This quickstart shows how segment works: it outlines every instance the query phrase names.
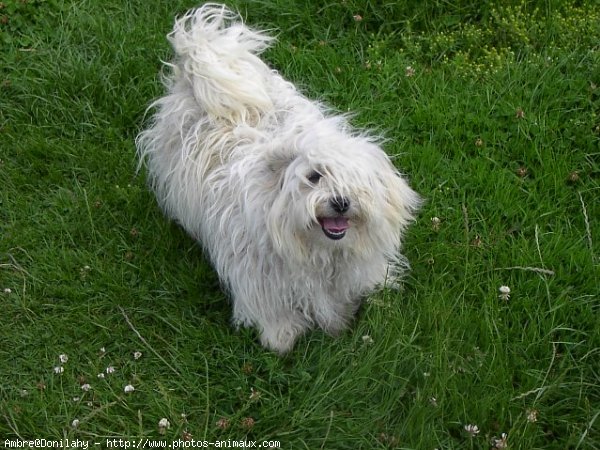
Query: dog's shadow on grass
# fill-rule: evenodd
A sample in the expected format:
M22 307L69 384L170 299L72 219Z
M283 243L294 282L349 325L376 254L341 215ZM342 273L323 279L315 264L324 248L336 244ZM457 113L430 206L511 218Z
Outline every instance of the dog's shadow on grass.
M188 310L194 317L202 316L208 319L227 322L227 317L230 313L227 295L222 289L217 275L211 265L200 244L191 238L175 223L171 222L168 226L168 238L171 242L169 250L165 255L165 271L168 271L168 278L171 282L172 293L176 293L176 302L182 308Z
M203 250L201 244L188 235L177 223L168 219L159 209L150 193L141 191L132 205L137 212L132 220L137 225L135 242L125 253L123 262L128 263L127 259L131 259L131 266L137 268L138 280L144 299L140 301L161 304L166 302L175 310L179 309L195 317L202 317L227 324L230 311L227 296L220 284L218 277Z

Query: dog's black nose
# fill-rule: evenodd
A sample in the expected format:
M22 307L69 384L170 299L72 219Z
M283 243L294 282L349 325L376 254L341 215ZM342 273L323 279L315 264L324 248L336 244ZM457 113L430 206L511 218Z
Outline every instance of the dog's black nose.
M347 212L350 206L350 201L348 198L344 197L333 197L330 201L331 206L334 211L340 214Z

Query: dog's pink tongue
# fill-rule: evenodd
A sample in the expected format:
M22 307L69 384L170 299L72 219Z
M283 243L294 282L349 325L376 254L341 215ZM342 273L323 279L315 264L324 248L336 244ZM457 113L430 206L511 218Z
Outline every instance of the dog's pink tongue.
M322 218L321 223L322 227L331 232L336 233L340 233L348 229L349 227L348 219L344 217L336 217L334 218Z

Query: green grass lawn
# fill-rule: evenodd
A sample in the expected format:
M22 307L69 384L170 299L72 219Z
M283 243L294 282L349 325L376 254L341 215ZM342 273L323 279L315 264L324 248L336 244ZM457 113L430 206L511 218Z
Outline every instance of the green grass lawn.
M134 140L143 123L145 107L160 93L159 70L170 53L165 37L176 15L195 5L191 2L10 0L0 4L0 448L19 439L77 439L107 447L106 439L227 440L279 441L284 449L600 449L600 15L595 0L577 2L577 7L550 0L519 2L430 1L389 2L364 0L299 2L288 0L230 2L252 25L273 30L279 41L263 56L312 98L320 98L340 111L353 111L356 126L373 128L387 137L385 148L426 202L404 243L412 268L400 292L385 290L367 299L352 329L335 340L318 331L305 335L284 359L260 348L254 330L236 331L229 326L230 309L217 278L196 243L162 215L136 166ZM510 299L500 298L500 286L510 287ZM171 426L158 427L164 417Z

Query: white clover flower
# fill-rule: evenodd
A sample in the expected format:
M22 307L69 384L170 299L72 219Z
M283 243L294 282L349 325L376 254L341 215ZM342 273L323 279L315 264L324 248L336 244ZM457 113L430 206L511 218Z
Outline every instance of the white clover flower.
M3 291L5 294L11 294L12 292L13 291L9 288L4 288Z
M226 418L220 418L216 423L217 428L224 430L230 427L230 420Z
M134 361L135 360L137 360L141 358L142 357L142 353L139 351L135 351L133 354Z
M472 424L468 424L464 426L465 431L472 437L473 437L480 433L478 432L480 431L477 425Z
M85 392L87 392L91 389L91 385L87 383L86 383L82 385L81 384L81 389Z
M79 419L74 419L71 424L72 428L76 428L78 427L80 423Z
M411 66L407 66L405 69L405 76L408 77L413 77L415 74L415 69Z
M68 355L64 354L60 354L59 357L59 359L60 363L64 364L68 362Z
M538 418L538 415L539 411L535 409L528 409L526 412L527 421L533 423L537 422Z
M160 429L166 429L170 428L170 423L167 418L161 418L158 423L159 430Z
M115 368L112 366L108 366L105 371L107 375L108 374L113 374L115 372Z
M250 429L255 426L255 419L251 417L246 417L242 419L240 424L243 428Z
M368 335L364 335L363 337L362 335L362 340L364 344L370 345L374 343L374 341L372 337Z
M98 373L97 376L97 377L101 379L105 378L105 374L101 372L102 373Z
M124 387L124 392L126 393L130 393L134 391L135 391L135 389L133 385L129 384Z
M62 374L64 372L64 368L61 366L57 366L53 368L54 373L57 374Z
M508 439L507 433L502 433L500 438L499 439L494 437L492 440L492 443L494 447L494 449L499 450L508 448L507 437Z
M250 389L250 394L249 399L255 401L255 400L259 400L261 396L261 392L253 388Z
M500 286L499 291L499 298L503 300L508 301L510 298L510 293L511 291L509 287L507 286Z

